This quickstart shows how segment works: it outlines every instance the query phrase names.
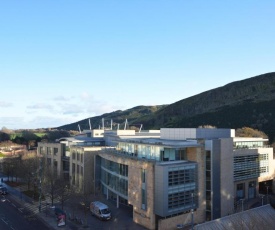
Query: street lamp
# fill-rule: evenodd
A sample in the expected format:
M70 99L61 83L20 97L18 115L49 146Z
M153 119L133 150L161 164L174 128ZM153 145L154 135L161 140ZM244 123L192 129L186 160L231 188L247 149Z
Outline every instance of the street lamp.
M240 199L240 200L242 204L242 213L244 210L244 204L243 206L244 199Z
M191 229L193 230L194 228L194 193L191 194L192 198L192 207L191 211L192 221L191 220L192 228Z
M261 194L258 196L260 196L262 205L263 207L263 199L265 195Z
M267 192L267 204L269 202L268 195L268 190L269 186L266 186Z

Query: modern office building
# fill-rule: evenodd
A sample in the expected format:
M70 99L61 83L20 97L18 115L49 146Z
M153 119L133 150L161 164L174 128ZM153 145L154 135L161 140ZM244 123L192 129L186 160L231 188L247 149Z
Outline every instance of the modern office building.
M73 146L70 150L71 154L70 161L70 184L79 192L87 195L93 193L93 194L97 193L100 187L96 182L95 173L96 165L99 166L99 162L96 163L98 152L103 148L99 146Z
M39 156L43 156L45 160L45 163L47 167L51 168L52 172L58 177L67 180L69 179L69 156L67 151L66 150L66 145L62 143L55 143L39 142L38 144L37 153Z
M274 190L274 168L273 149L268 146L268 140L261 138L243 138L235 137L235 130L229 129L183 128L162 128L161 130L137 132L133 130L105 130L101 144L94 142L88 146L86 142L79 143L68 138L60 139L69 149L69 166L70 183L84 193L96 193L101 192L108 199L114 200L118 209L122 205L127 205L132 209L133 221L149 229L174 229L179 225L195 225L226 216L234 212L236 203L239 199L252 199L261 193L265 194ZM72 145L64 142L69 141L77 144ZM100 146L103 142L107 146ZM47 158L47 151L43 150ZM63 154L60 146L60 154ZM62 167L58 168L62 171Z
M245 199L255 197L259 194L260 184L266 182L272 187L274 169L273 150L266 145L267 140L260 138L235 138L235 130L229 129L195 129L165 128L160 130L160 137L126 138L118 138L116 149L104 149L99 153L100 163L100 180L102 191L108 199L114 199L117 203L117 208L121 203L130 205L133 209L133 220L149 229L175 229L177 224L190 225L216 219L232 213L236 199L241 198Z

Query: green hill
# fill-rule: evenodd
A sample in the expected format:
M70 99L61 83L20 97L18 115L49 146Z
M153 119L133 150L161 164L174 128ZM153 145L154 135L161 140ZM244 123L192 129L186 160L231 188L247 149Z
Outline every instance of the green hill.
M261 130L267 134L272 141L275 136L275 121L273 117L275 114L275 72L265 74L253 77L240 81L233 82L224 86L210 90L168 105L150 106L139 106L123 111L118 111L91 118L91 122L96 129L101 123L102 118L107 119L112 119L117 123L124 123L126 118L130 124L143 124L144 129L158 129L164 127L197 127L201 125L212 125L221 128L240 128L246 126ZM58 127L58 129L70 129L77 130L79 123L82 129L89 129L88 119L86 119L69 125Z

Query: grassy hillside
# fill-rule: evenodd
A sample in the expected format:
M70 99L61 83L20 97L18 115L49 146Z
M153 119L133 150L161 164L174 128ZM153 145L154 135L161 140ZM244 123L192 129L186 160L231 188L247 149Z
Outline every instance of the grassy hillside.
M109 125L112 118L116 126L119 122L122 126L126 118L130 124L143 124L144 129L158 129L164 127L197 127L201 125L213 125L219 128L240 128L246 126L258 129L264 132L269 136L270 140L273 140L275 136L275 121L273 117L275 114L275 73L269 73L234 82L233 82L222 87L216 88L182 100L169 105L151 106L139 106L123 111L117 111L90 118L93 128L98 128L103 118L105 119L105 127ZM82 129L89 129L89 123L88 118L69 125L58 127L58 129L73 130L78 130L78 123Z
M78 125L80 126L81 130L85 129L89 129L89 120L90 118L91 125L93 129L97 129L100 125L102 128L102 118L104 118L104 126L109 128L111 124L111 120L113 120L113 127L117 127L119 123L121 129L122 129L126 119L127 119L128 123L133 125L137 125L141 124L132 122L138 118L145 116L149 116L153 114L160 109L165 107L167 105L159 105L155 106L138 106L130 109L124 110L125 111L119 110L114 112L108 113L98 116L85 119L77 122L62 126L56 128L56 129L71 130L78 130Z

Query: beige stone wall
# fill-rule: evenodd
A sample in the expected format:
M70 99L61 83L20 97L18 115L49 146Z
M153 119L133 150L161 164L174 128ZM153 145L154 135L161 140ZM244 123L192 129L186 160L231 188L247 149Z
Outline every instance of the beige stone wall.
M205 152L203 147L199 148L188 148L187 151L187 159L191 161L194 161L198 163L198 195L197 193L198 199L198 208L194 213L194 222L197 223L201 223L205 221L205 204L206 206L205 199ZM183 215L182 220L184 221L188 221L183 218L189 218L188 215ZM205 144L202 141L201 144Z
M99 155L104 158L118 163L128 165L128 201L133 207L133 221L149 229L155 229L154 201L154 164L144 160L140 161L130 158L121 157L117 155L104 153L100 153ZM141 173L142 169L146 169L147 203L147 209L145 210L141 209L141 187L142 189Z
M51 158L51 168L53 171L54 167L54 163L52 162L56 161L57 163L57 167L56 172L58 177L61 177L59 176L63 175L62 165L62 161L61 159L63 151L64 151L62 146L63 146L62 144L58 143L48 143L40 142L38 143L37 154L41 155L40 148L41 147L46 147L45 154L41 154L43 155L45 159L50 158ZM53 153L53 148L57 148L58 150L58 151L55 156ZM51 148L52 149L52 153L50 155L47 151L47 148Z
M191 227L192 219L192 214L190 211L189 213L176 216L171 218L165 219L160 219L158 222L158 230L173 230L177 229L177 225L183 224L182 225ZM194 212L193 214L194 224L196 223L195 220L197 220L201 217L198 216L199 212Z
M220 194L221 198L221 217L225 216L229 214L233 213L234 207L234 190L233 159L233 140L231 139L221 139L220 168L220 181L221 189Z
M70 177L75 179L75 188L79 190L81 192L85 194L93 193L95 192L94 183L94 156L97 155L99 150L101 150L101 147L91 147L73 146L75 147L71 147L71 151L74 151L79 153L79 160L77 160L77 156L74 160L71 156L70 163ZM80 171L82 166L83 169L83 175L81 175L81 171L77 172L77 166L79 166L79 169ZM72 172L72 166L73 162L75 165L75 173ZM81 162L81 154L82 156L83 162ZM72 179L71 182L72 184Z

